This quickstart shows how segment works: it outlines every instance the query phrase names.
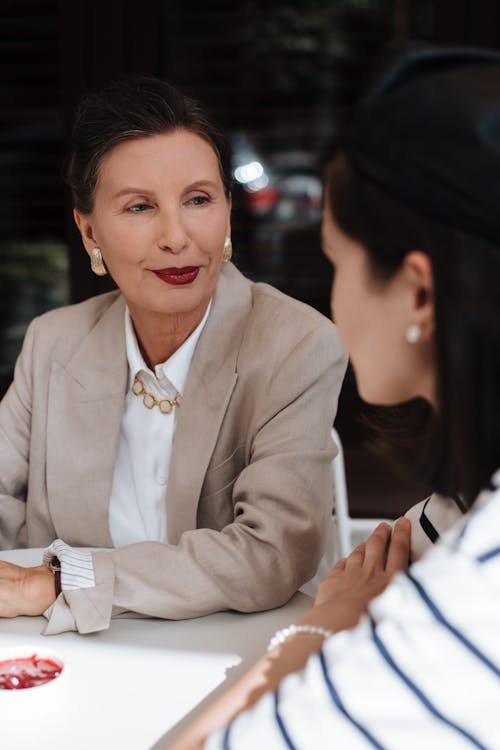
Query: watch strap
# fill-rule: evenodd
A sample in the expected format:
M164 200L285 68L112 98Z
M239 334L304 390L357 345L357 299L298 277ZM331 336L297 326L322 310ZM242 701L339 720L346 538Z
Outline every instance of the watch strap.
M56 599L62 591L61 580L61 565L58 557L54 556L47 564L47 566L54 576L54 582L56 595Z

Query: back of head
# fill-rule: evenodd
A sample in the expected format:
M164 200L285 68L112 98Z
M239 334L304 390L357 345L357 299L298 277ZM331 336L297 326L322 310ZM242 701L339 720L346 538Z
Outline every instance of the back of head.
M67 182L72 192L74 206L83 214L88 214L92 211L94 194L99 175L99 169L103 156L120 143L137 138L149 137L178 129L188 130L198 135L211 145L218 159L223 183L227 196L231 190L231 149L228 141L211 120L200 104L164 81L149 77L135 76L110 83L105 89L88 94L81 102L76 113L67 170Z
M454 48L444 49L415 44L399 45L390 46L387 57L381 61L376 81L359 104L347 148L349 158L362 174L371 179L380 187L424 214L496 244L500 239L500 213L497 208L500 203L500 54L481 50Z
M470 49L443 49L413 44L391 47L379 67L375 81L359 105L343 155L336 159L328 174L328 194L332 211L343 230L366 246L374 274L388 279L397 271L408 251L418 249L431 256L435 295L436 350L439 408L428 434L426 463L427 479L438 492L462 496L470 503L500 464L500 254L500 54Z

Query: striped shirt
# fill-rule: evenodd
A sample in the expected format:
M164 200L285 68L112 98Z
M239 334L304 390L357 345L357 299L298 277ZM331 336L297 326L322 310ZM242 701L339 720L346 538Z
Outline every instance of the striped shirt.
M412 507L404 514L411 522L411 561L414 562L418 560L439 540L440 536L450 529L463 516L465 509L455 500L435 493Z
M500 470L494 477L491 489L482 493L471 511L458 520L421 559L395 578L383 594L374 600L358 626L329 638L320 652L310 658L304 672L288 675L275 694L266 694L252 709L238 716L230 726L213 734L205 744L206 750L247 750L258 748L292 750L353 750L371 748L401 750L485 748L500 749Z

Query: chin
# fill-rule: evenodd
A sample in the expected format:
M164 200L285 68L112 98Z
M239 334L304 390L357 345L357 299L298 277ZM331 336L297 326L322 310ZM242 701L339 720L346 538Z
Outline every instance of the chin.
M371 390L366 391L358 389L359 396L366 404L374 406L393 406L399 403L399 401L395 401L375 392Z
M150 308L156 312L167 314L185 314L202 305L207 298L206 292L193 284L191 285L167 287L160 295L150 296L147 301Z
M393 391L386 388L380 388L374 387L373 383L364 387L358 381L358 392L361 399L366 403L373 406L390 407L398 406L411 400L419 396L419 393L398 389Z

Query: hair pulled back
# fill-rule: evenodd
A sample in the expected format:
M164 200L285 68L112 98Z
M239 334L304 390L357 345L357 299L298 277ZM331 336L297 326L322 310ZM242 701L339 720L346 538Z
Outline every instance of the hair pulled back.
M126 141L184 129L198 135L210 144L218 159L221 177L226 195L230 195L232 182L231 163L231 148L227 139L210 119L199 103L182 93L170 84L155 78L136 76L111 83L104 89L85 96L77 109L66 173L66 180L71 190L74 207L85 215L92 212L101 163L104 156L116 146Z

